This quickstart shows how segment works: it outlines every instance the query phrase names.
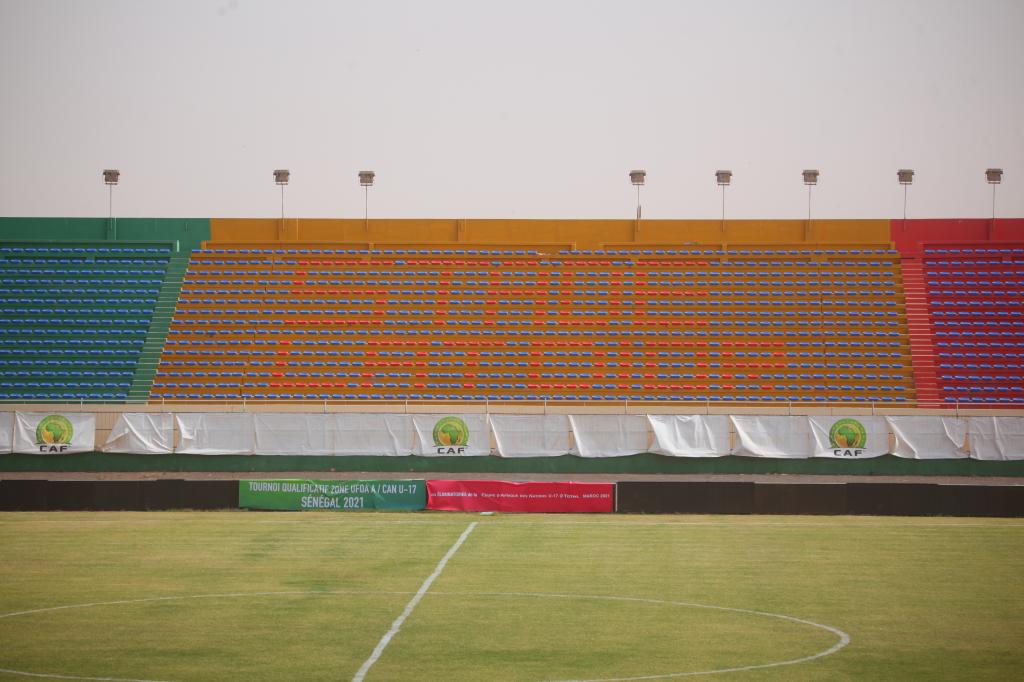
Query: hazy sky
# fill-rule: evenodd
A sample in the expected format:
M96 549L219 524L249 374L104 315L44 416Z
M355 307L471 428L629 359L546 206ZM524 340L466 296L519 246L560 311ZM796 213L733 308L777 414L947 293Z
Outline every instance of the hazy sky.
M821 168L813 203L815 217L899 217L903 195L894 172L904 166L918 171L908 200L910 217L988 217L991 207L983 169L1000 165L1007 173L997 195L998 215L1024 217L1024 1L772 0L603 2L514 0L313 2L233 0L188 1L0 0L0 216L105 216L108 196L99 172L107 166L123 170L114 208L119 216L262 217L280 212L272 169L292 170L285 206L290 217L361 217L364 203L355 173L364 168L378 172L370 197L371 217L630 218L636 209L628 170L647 169L643 215L652 218L714 218L721 209L714 169L734 170L726 211L732 218L798 218L807 214L801 168Z

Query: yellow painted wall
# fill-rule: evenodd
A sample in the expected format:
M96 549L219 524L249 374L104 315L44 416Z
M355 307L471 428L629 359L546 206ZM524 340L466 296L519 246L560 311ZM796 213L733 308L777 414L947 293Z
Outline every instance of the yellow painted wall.
M371 219L367 225L359 219L211 219L211 242L258 243L286 242L323 243L336 242L392 244L439 243L503 244L558 244L583 249L594 249L606 244L759 244L802 243L888 244L890 240L889 220L814 220L809 224L803 220L727 220L724 232L719 220L579 220L425 219Z

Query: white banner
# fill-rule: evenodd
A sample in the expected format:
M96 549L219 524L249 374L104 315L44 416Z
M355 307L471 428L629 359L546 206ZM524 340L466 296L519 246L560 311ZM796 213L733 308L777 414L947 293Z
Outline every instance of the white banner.
M975 417L969 418L969 432L971 456L976 459L989 460L1011 460L1024 459L1024 417Z
M416 414L411 416L418 439L416 454L428 456L467 456L490 455L490 436L486 414L464 414L452 415L430 414Z
M169 413L121 413L100 450L109 453L164 454L173 452L173 416Z
M593 415L573 415L569 416L579 455L583 457L612 457L633 455L649 451L649 431L647 418L643 415L610 415L597 414Z
M91 452L95 450L95 415L76 413L36 413L16 412L13 451L17 453L32 454L65 454L83 452Z
M798 416L779 416L735 415L730 417L738 439L734 454L749 456L780 458L809 458L814 453L809 423L806 417Z
M412 417L404 414L343 413L329 414L256 413L254 417L255 439L255 453L270 455L379 455L394 456L412 454L413 434Z
M253 415L245 413L177 413L175 418L180 434L180 442L175 451L184 454L219 455L254 455L254 430Z
M540 414L532 415L510 414L491 414L489 420L494 434L498 455L504 457L528 457L557 456L575 453L571 444L571 429L568 417L563 414Z
M854 417L832 416L812 416L807 418L810 424L813 441L814 457L847 458L851 459L876 457L889 453L888 429L884 418L875 416L858 416Z
M654 436L655 442L650 452L663 455L691 457L713 457L729 455L729 428L728 417L724 415L646 415Z
M14 413L10 412L0 412L0 453L4 454L12 452L13 448L14 420Z
M948 417L932 416L887 416L886 420L895 437L895 447L892 453L900 457L918 459L950 459L967 457L966 446L967 420Z

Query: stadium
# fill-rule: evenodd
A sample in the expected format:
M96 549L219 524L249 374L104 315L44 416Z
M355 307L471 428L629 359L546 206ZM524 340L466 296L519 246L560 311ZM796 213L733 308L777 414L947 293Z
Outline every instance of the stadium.
M1024 217L1020 159L1024 159L1023 4L1006 0L646 2L434 2L0 0L0 519L0 679L126 682L450 682L614 682L695 678L758 682L1012 680L1024 670Z
M343 527L346 541L385 546L362 559L376 565L404 542L428 557L452 531L463 531L419 591L389 589L395 570L369 568L375 581L316 580L311 590L253 576L242 589L204 579L166 592L165 577L129 598L116 589L51 607L44 581L0 618L12 651L0 674L99 679L203 679L286 679L291 673L252 651L254 643L280 634L242 628L203 655L179 626L186 619L282 608L300 618L325 616L298 603L344 599L348 604L385 599L399 616L376 648L369 641L312 668L304 679L320 679L336 666L357 679L487 679L642 678L732 672L789 679L851 674L807 665L846 648L854 635L826 621L788 615L798 596L778 607L734 607L733 588L668 599L679 591L650 575L656 590L602 588L603 561L571 587L552 577L566 572L534 554L568 530L582 556L606 555L631 565L646 553L633 542L655 542L654 566L672 560L673 533L696 522L653 521L661 514L704 514L717 542L738 537L759 551L801 553L807 531L855 565L848 543L908 543L905 533L938 534L910 551L908 567L934 561L933 549L987 518L1024 514L1019 439L1024 376L1020 346L1024 220L606 221L7 218L2 229L4 455L0 497L3 510L164 511L159 522L129 516L97 534L71 519L33 528L31 538L74 530L78 551L105 557L104 535L119 537L117 557L74 569L84 579L107 566L131 573L124 561L148 563L146 543L171 543L192 561L210 554L175 538L185 528L205 543L262 542L262 529L235 515L214 519L171 510L303 510L276 522L321 554L332 514L358 515ZM420 623L442 616L445 600L474 614L463 625L490 621L494 608L553 621L555 630L498 628L501 648L459 630L466 656L431 669L431 647L449 652L451 644L403 622L414 607ZM412 536L374 513L424 510L513 514L466 523L431 516ZM681 654L679 642L650 637L650 629L709 628L708 641ZM40 627L68 633L67 662L53 663L39 653ZM852 518L946 517L940 525L858 526ZM485 568L511 553L522 556L521 585ZM5 530L16 557L31 557L19 516ZM995 524L996 546L1012 553L1019 526ZM643 642L611 636L623 619L642 622ZM624 527L589 524L571 512L633 519ZM104 644L80 631L81 618L110 630ZM430 592L434 613L419 601L443 569L451 584ZM464 551L478 523L494 545ZM480 566L447 570L447 559L464 554ZM381 652L395 639L425 648ZM133 629L142 622L160 636L140 639ZM735 547L729 562L758 560ZM721 645L736 636L751 638L750 646ZM555 635L562 628L578 631L580 640ZM514 512L539 513L525 526ZM293 650L319 645L305 635ZM572 559L549 546L556 563ZM827 532L811 519L831 517Z

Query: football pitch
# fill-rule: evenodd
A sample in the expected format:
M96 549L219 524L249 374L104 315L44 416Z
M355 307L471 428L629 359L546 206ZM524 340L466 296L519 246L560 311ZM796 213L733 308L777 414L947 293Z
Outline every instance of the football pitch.
M1024 663L1024 526L1019 520L851 517L480 515L433 513L279 513L239 512L51 513L0 513L0 680L59 679L180 681L289 680L599 680L713 678L735 680L1020 680Z

